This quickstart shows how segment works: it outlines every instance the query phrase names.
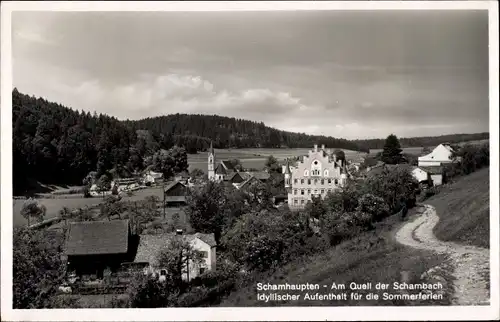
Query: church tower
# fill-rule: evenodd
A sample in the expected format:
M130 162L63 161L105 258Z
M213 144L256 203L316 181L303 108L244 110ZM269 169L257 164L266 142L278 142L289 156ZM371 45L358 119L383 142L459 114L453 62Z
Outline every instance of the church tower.
M215 162L216 162L215 158L215 154L212 143L211 141L209 152L208 155L208 179L214 181L216 177L215 176Z
M289 162L287 158L286 163L285 170L284 172L285 188L287 190L291 188L291 173L289 165Z

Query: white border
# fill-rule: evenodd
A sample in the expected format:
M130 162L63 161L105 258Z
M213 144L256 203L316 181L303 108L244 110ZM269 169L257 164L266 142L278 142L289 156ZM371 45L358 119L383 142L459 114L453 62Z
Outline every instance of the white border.
M318 2L159 2L61 2L1 2L1 21L1 165L1 219L1 284L2 288L1 305L1 319L6 320L62 321L66 320L85 321L97 321L116 320L131 321L163 320L209 321L232 320L280 320L284 321L329 320L401 320L406 318L414 320L460 320L499 319L499 313L499 209L499 145L498 44L498 18L497 1L408 1L392 2L388 1ZM490 306L475 307L306 307L250 308L181 308L159 309L121 309L13 310L12 305L12 248L12 225L12 210L10 202L12 198L12 105L11 11L249 11L304 10L388 10L398 10L424 9L429 10L460 10L483 9L489 10L490 112L490 214L490 233L491 293Z

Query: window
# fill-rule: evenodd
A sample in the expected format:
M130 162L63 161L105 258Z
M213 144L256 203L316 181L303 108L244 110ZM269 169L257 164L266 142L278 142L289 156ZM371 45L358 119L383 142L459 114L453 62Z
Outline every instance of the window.
M310 193L311 195L311 190L309 188L307 191L308 196Z
M318 183L318 179L315 179L314 182L315 185L319 184Z
M200 267L199 272L200 275L204 273L206 270L206 268L204 267Z
M309 171L308 170L304 170L304 176L307 176L305 177L309 176Z
M321 189L321 194L324 194L325 190L323 189Z
M301 184L305 183L304 182L304 179L301 179Z
M161 269L163 270L160 270L160 276L166 276L167 275L167 271L165 269Z
M304 195L304 190L302 188L301 193L301 195Z
M314 194L317 194L318 190L316 188L314 191Z
M297 189L294 189L294 195L297 195Z
M336 186L338 183L338 179L334 179L336 180L334 182Z
M324 182L324 179L321 179L321 183L323 186Z
M298 200L296 199L294 199L294 204L298 204Z
M206 251L201 251L202 258L208 258L208 252Z
M330 188L328 188L328 192L331 192L333 190Z
M304 200L302 198L301 203L302 204L304 204Z
M331 184L332 180L330 179L328 179L328 184Z
M324 172L324 176L327 177L329 173L328 174L328 170L325 170Z
M297 184L298 183L298 179L294 179L294 183Z
M308 179L308 185L312 184L311 183L311 179Z

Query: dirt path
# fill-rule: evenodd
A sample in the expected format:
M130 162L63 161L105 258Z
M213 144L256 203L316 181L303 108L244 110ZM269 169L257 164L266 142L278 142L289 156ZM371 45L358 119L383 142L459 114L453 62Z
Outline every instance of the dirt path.
M454 268L453 276L455 277L454 285L454 297L452 301L453 305L488 305L490 296L489 289L485 276L489 276L489 249L481 248L473 246L467 246L449 242L440 241L434 235L432 230L439 220L435 208L429 205L425 205L421 207L420 215L412 221L404 225L396 234L396 239L399 243L419 249L431 250L444 255L448 256Z

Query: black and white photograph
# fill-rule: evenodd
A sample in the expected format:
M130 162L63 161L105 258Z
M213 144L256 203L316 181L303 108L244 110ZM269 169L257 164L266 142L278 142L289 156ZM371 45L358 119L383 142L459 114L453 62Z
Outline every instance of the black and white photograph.
M2 164L2 320L221 320L450 319L499 318L498 269L498 9L496 1L432 3L428 1L402 2L371 2L278 3L274 2L230 3L53 2L24 4L2 2ZM201 308L206 311L182 311L178 308Z

